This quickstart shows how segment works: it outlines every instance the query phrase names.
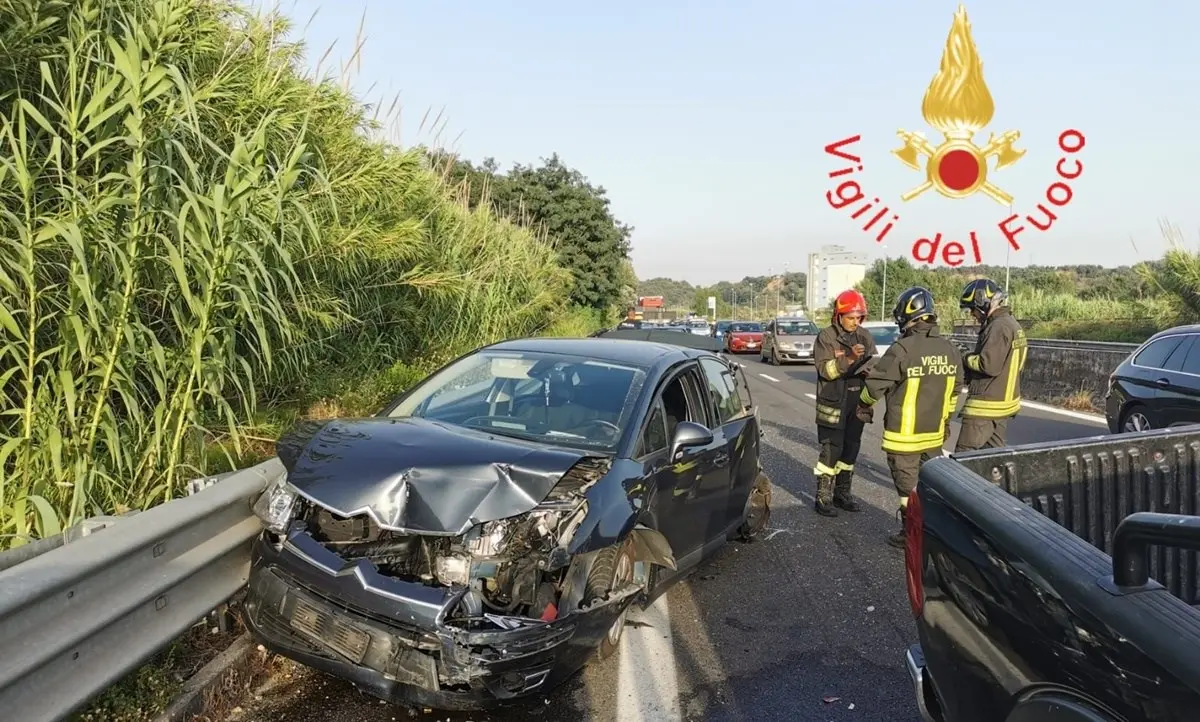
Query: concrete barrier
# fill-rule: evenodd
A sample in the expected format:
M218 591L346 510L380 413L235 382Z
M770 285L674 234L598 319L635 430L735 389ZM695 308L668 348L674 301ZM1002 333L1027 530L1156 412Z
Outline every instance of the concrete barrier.
M1052 403L1084 392L1090 395L1094 404L1100 407L1107 389L1109 375L1139 344L1087 342L1051 339L1030 339L1025 368L1021 378L1023 396L1031 400ZM964 334L957 334L951 337L962 348L973 350L976 337Z

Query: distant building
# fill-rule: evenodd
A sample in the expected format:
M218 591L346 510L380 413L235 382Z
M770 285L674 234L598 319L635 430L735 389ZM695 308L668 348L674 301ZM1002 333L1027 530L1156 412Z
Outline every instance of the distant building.
M867 269L867 254L862 252L852 252L841 246L827 244L808 256L807 293L806 303L811 317L819 318L835 296L845 290L852 288L865 277Z

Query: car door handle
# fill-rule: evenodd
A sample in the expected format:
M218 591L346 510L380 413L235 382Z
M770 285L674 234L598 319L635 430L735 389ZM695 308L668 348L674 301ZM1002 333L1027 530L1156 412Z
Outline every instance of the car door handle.
M1165 387L1170 385L1169 379L1165 378L1160 378L1155 381L1156 386Z
M729 453L721 453L714 458L714 462L715 466L719 467L723 467L728 465L729 461Z

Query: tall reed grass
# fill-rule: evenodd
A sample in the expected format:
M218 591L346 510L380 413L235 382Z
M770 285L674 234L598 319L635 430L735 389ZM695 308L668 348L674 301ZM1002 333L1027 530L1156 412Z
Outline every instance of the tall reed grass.
M306 78L301 47L283 40L290 26L279 16L255 16L233 0L8 0L0 10L0 433L0 547L51 534L87 515L125 511L170 499L186 479L204 473L213 439L225 439L230 456L238 453L260 406L293 403L331 375L365 375L426 352L454 353L495 339L543 331L552 323L569 279L546 241L482 209L472 212L444 186L419 151L406 151L372 139L365 109L336 84Z

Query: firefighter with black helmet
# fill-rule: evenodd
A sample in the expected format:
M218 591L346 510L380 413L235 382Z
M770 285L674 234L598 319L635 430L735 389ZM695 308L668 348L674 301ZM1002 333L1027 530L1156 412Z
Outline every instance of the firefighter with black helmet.
M814 344L814 361L817 373L816 423L820 446L819 459L813 471L818 482L814 509L821 515L833 517L838 515L837 508L856 513L862 508L850 493L855 463L860 449L863 423L855 414L867 363L877 352L873 337L860 325L868 313L865 298L857 290L847 290L836 296L831 324L820 331Z
M1005 447L1008 423L1021 409L1021 390L1020 377L1025 362L1027 343L1024 331L1011 313L1006 295L998 284L990 279L981 278L972 281L965 286L960 298L960 307L969 310L980 326L974 351L963 358L969 393L961 411L961 425L955 451Z
M873 421L873 406L886 396L886 406L882 444L899 498L901 530L887 539L894 546L903 547L905 543L904 522L909 494L916 488L920 465L939 455L950 434L950 419L956 407L958 392L965 380L959 350L939 332L932 293L924 287L911 287L898 296L893 315L901 334L871 369L864 382L856 415L866 423Z

